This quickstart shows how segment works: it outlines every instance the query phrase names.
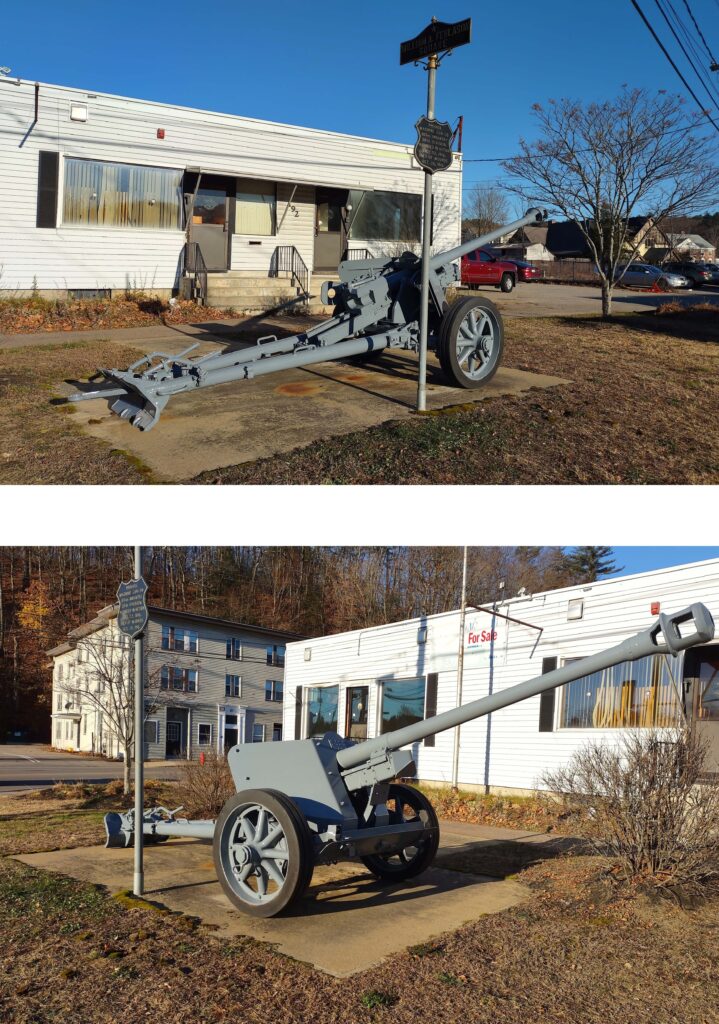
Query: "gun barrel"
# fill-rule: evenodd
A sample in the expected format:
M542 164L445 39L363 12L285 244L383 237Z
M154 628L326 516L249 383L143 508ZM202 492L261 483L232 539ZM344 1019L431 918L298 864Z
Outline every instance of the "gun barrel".
M469 240L454 248L435 255L431 258L430 266L435 270L484 245L488 244L504 235L515 231L530 224L541 224L547 219L546 211L531 207L523 217L507 225L474 239Z
M337 753L337 763L343 770L356 767L375 757L501 709L594 672L608 668L625 661L633 661L652 654L669 653L675 655L688 647L713 640L714 634L714 623L708 608L698 603L672 615L660 615L652 627L610 648L493 694L376 738L349 747ZM691 621L694 627L691 633L681 633L678 626Z

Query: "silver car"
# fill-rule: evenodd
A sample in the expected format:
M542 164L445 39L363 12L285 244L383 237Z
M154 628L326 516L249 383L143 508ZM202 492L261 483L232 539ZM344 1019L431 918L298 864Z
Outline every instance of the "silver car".
M661 282L662 286L668 289L688 288L690 283L687 278L677 273L669 272L653 265L640 263L633 263L627 266L622 264L617 266L615 273L615 282L630 286L651 288Z

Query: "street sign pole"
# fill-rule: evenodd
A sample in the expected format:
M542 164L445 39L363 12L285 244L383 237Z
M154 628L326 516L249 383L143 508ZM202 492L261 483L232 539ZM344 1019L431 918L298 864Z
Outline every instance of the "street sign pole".
M134 655L135 707L135 819L134 842L134 877L133 894L141 897L144 893L143 836L144 781L144 628L135 639ZM134 579L143 580L143 548L136 545L134 561Z
M432 226L432 208L433 174L425 168L424 177L424 197L422 231L421 297L417 412L426 412L426 382L429 310L429 268ZM429 55L427 67L428 74L427 119L431 121L435 119L436 72L438 65L438 54Z

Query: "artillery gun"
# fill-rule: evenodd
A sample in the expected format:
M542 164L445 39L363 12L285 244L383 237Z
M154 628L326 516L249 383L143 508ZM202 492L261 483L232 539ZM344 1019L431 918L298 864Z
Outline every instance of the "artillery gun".
M389 347L417 351L419 347L421 292L421 258L407 251L398 257L343 261L338 268L338 281L326 281L321 288L321 302L333 305L334 316L307 331L280 339L273 335L261 338L256 344L222 353L188 358L199 342L174 355L157 351L142 357L127 369L97 369L102 384L69 395L67 402L107 399L113 412L144 432L154 427L170 397L179 393L335 359L372 359ZM532 208L523 217L510 224L431 257L429 273L429 348L436 352L443 371L452 383L463 388L478 388L490 380L500 365L503 349L503 322L496 305L482 296L462 297L448 304L445 290L460 279L460 271L455 261L470 252L524 226L543 223L547 212Z
M678 654L681 650L714 639L714 624L709 610L702 604L697 604L672 615L661 614L651 627L606 650L433 717L359 743L328 733L312 739L231 747L227 756L237 793L228 799L216 821L191 821L161 807L144 812L142 825L145 842L158 842L181 836L212 840L217 875L225 894L238 909L257 917L273 917L290 908L307 889L316 865L358 858L377 878L391 883L417 876L431 864L439 844L439 824L431 802L418 790L395 780L415 775L413 753L404 747L605 668L654 654ZM108 847L125 847L134 843L134 811L125 814L109 813L105 819Z

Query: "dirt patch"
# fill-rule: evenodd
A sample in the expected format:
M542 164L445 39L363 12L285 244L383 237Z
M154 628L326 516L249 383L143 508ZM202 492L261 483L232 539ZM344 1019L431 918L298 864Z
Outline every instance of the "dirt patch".
M300 397L318 394L322 389L322 385L314 383L292 382L277 387L275 391L280 394L290 395Z
M65 331L69 332L110 328L126 328L164 324L168 325L192 323L231 318L236 315L232 310L201 306L188 300L176 300L172 303L140 294L131 294L110 299L62 300L51 300L38 297L0 299L0 334L16 334Z

